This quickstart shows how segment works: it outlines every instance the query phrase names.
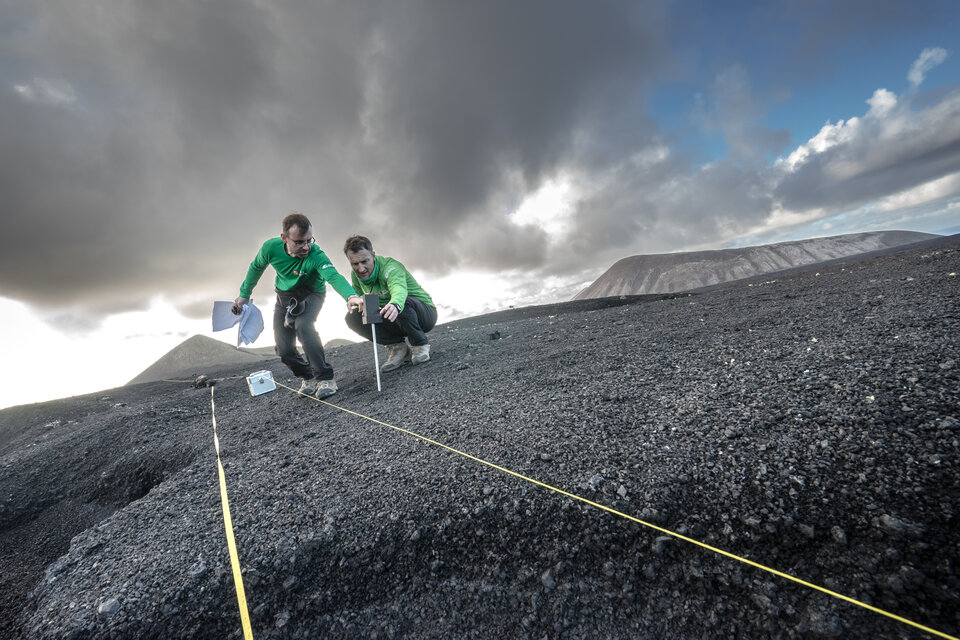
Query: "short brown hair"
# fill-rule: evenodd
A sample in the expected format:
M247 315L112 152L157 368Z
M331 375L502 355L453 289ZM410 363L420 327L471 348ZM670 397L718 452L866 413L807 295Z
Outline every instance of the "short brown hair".
M366 237L359 235L354 235L347 238L344 247L344 253L351 252L357 252L364 249L372 252L373 250L371 241Z
M283 235L288 235L291 227L299 227L304 233L312 226L308 218L298 211L291 211L291 213L284 218L282 222Z

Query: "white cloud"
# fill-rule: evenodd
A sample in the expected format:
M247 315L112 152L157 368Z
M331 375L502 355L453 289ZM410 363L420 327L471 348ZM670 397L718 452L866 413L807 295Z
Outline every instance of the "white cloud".
M799 146L784 159L779 158L774 165L788 171L795 171L815 155L822 154L834 148L853 143L864 137L864 120L858 117L853 117L845 121L840 119L836 124L826 123L813 138ZM883 88L876 90L870 99L866 101L870 108L864 117L876 123L881 123L885 134L889 135L895 133L905 123L901 120L892 117L898 104L897 94Z
M509 288L500 281L507 278L491 278L489 273L483 271L463 270L452 274L442 276L430 274L422 279L415 275L434 300L441 312L440 322L445 322L455 318L475 315L506 308L516 303Z
M538 227L544 231L552 241L556 242L562 239L570 229L571 217L573 210L572 200L574 190L570 180L565 178L557 178L546 182L536 191L527 196L509 217L510 221L519 226L533 225Z
M0 387L0 407L42 401L67 395L83 394L123 385L191 334L204 332L205 322L186 319L161 300L155 300L147 311L123 313L107 317L98 327L82 335L67 334L50 326L43 315L15 300L0 298L0 312L3 316L5 333L19 337L4 344L4 362L18 362L18 375Z
M958 213L959 202L950 202L936 201L931 203L923 203L910 207L897 207L886 210L873 206L866 206L842 218L847 227L843 232L856 232L876 230L902 229L932 233L941 233L946 229L956 228L960 220Z
M52 106L70 105L77 101L76 93L73 87L69 82L60 79L34 78L30 83L15 85L14 90L22 99L28 102Z
M829 123L815 136L773 167L782 172L776 183L777 199L788 209L803 211L809 208L821 207L836 211L848 210L913 189L955 173L960 151L960 93L951 93L932 106L922 109L913 109L910 100L900 100L891 92L880 89L869 99L870 108L866 115L833 125Z
M0 407L44 401L65 396L90 393L123 385L190 336L201 334L236 346L236 329L213 333L209 319L194 319L185 317L163 298L154 299L147 310L115 314L105 317L100 324L87 331L79 329L67 333L49 325L46 316L18 301L0 297L0 314L6 335L17 337L3 344L3 363L17 363L17 374L0 385ZM346 309L339 296L328 297L317 323L321 338L326 342L335 338L360 339L342 322ZM265 317L265 331L251 347L271 346L274 342L271 327L272 297L267 297L259 306ZM50 363L56 363L54 375Z
M766 240L758 240L757 237L761 237L765 234L775 233L782 229L794 227L810 223L823 218L826 213L824 209L820 208L804 211L792 211L784 208L780 205L776 205L768 217L762 223L747 230L740 235L752 239L747 244L735 243L739 246L747 246L751 244L766 242Z
M629 158L629 162L638 170L648 170L666 161L670 155L670 149L664 144L657 143L649 146L646 146Z
M959 172L926 183L880 199L875 206L875 210L885 212L917 206L952 197L960 193L960 172Z
M871 107L867 115L868 117L881 118L886 116L891 113L897 104L897 98L896 94L883 88L876 90L873 95L867 102Z
M785 160L781 158L776 161L775 165L788 171L793 171L806 162L812 155L822 153L838 145L848 142L856 137L860 124L860 118L854 117L846 121L840 119L835 125L827 122L813 138L797 147Z
M948 53L945 49L937 47L935 48L927 48L922 51L920 55L910 68L907 77L912 87L917 87L925 80L926 73L946 60Z

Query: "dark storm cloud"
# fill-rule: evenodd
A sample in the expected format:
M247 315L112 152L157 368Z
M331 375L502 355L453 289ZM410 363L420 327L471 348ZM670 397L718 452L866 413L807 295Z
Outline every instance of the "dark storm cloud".
M487 267L517 267L525 258L498 249L498 234L473 239L470 248L452 242L461 226L477 218L504 217L511 212L497 208L509 175L519 176L521 190L533 189L567 163L602 165L615 161L650 135L639 91L661 63L664 17L638 3L518 2L435 3L414 4L390 3L372 55L370 118L374 124L367 142L383 194L382 209L401 214L387 217L385 226L390 233L412 228L411 248L424 255L424 266L437 268L456 260L464 249Z
M107 303L112 299L151 294L194 266L200 238L216 225L210 210L190 210L190 200L208 189L218 189L230 176L231 166L245 145L234 137L259 94L268 92L269 82L265 61L269 56L270 38L254 36L260 16L252 9L226 2L83 5L67 4L24 18L21 29L4 34L0 43L10 66L4 65L0 90L0 172L7 211L0 248L0 267L5 275L2 293L41 303L64 303L87 297ZM50 81L71 87L72 101L33 101L30 88Z
M63 304L79 300L111 310L136 298L142 302L159 292L174 293L191 286L228 284L232 294L259 242L279 230L279 219L290 209L348 211L360 202L338 149L360 110L359 77L326 78L321 68L307 73L316 59L340 61L312 38L337 45L338 37L323 38L321 26L333 32L337 26L313 20L314 27L283 24L283 17L252 4L224 1L120 4L67 5L18 16L19 28L0 35L5 60L0 91L0 180L5 196L4 232L0 241L0 269L4 273L0 293L41 304ZM72 100L36 99L50 85L69 87ZM299 51L291 50L291 40L303 44ZM226 281L222 269L229 266L232 272ZM322 91L313 82L329 81Z
M0 243L0 295L70 310L70 315L141 307L159 293L194 314L203 311L196 299L232 298L260 242L279 231L279 219L293 208L310 216L318 242L342 269L347 266L339 250L346 235L363 232L386 255L395 255L412 268L445 273L460 266L573 275L590 262L699 244L760 225L779 204L800 209L887 195L943 175L957 159L949 138L910 137L852 140L787 172L769 165L772 156L786 151L787 134L763 124L770 97L753 93L746 61L732 61L705 91L698 125L723 136L729 156L700 167L675 149L646 112L648 87L679 68L670 51L673 3L549 1L244 2L235 0L147 2L26 3L0 0L0 187L5 198ZM577 188L567 236L559 240L535 225L518 226L509 217L526 196L549 181L568 178ZM817 4L792 45L823 26L814 17L829 17L835 4ZM949 95L928 107L930 132L955 113L943 111ZM761 17L790 17L792 3L774 3ZM827 51L843 38L838 34L817 35ZM837 172L844 152L859 169ZM857 164L861 153L873 154L874 164ZM266 278L257 295L270 294Z
M510 229L500 204L512 202L567 162L610 163L649 134L640 91L663 55L664 15L639 3L515 2L255 3L218 0L210 2L119 2L1 7L11 26L0 32L0 180L6 208L0 245L1 294L40 304L88 303L108 312L159 293L174 295L192 287L232 294L255 250L289 209L301 209L315 221L315 234L333 257L347 233L363 230L417 267L443 270L461 262L490 267L526 266L544 259L544 237L538 229Z

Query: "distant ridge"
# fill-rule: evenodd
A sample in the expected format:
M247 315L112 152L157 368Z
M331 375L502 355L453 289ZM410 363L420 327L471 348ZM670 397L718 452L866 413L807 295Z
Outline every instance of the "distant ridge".
M136 384L161 380L173 377L202 373L201 368L227 364L242 363L254 364L275 357L271 347L269 354L259 354L246 350L239 350L226 343L201 335L196 335L189 338L170 351L126 384Z
M912 244L939 237L935 234L905 231L878 231L730 249L666 254L637 255L621 259L590 285L573 297L574 300L624 295L637 295L675 293L856 255Z
M240 363L256 363L277 357L274 346L234 348L228 344L202 335L195 335L175 347L126 384L136 384L201 373L203 368ZM337 338L329 341L324 345L325 349L351 345L356 343L347 339Z
M240 347L239 350L245 352L257 355L262 355L268 357L276 357L275 346L266 346L264 347L249 347L251 348ZM340 338L334 338L323 344L324 349L329 349L356 344L356 342L348 339Z

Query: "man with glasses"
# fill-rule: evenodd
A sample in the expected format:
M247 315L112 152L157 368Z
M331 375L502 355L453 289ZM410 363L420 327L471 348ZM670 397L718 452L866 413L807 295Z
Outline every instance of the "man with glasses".
M277 295L273 323L277 354L294 375L302 379L299 393L323 398L334 394L337 390L332 367L327 364L321 340L314 324L323 305L327 282L346 300L355 293L351 285L334 267L325 253L315 244L311 224L307 217L296 211L283 218L281 235L264 242L249 268L232 309L234 314L241 314L243 305L249 303L254 288L268 265L273 266L276 272L275 289ZM305 357L298 352L296 346L297 339L302 345Z

